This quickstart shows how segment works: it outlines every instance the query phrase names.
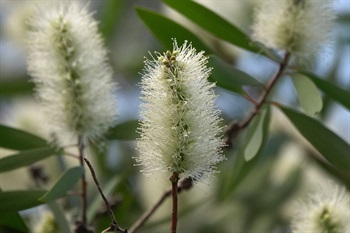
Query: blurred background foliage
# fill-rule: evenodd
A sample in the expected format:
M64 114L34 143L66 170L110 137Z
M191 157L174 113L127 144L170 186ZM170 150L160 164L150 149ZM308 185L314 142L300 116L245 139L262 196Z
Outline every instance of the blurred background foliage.
M334 1L337 17L332 35L334 40L320 55L306 65L295 67L284 75L269 98L281 106L266 106L251 124L234 139L232 147L224 150L227 160L219 165L218 179L209 185L197 183L191 189L180 194L179 232L290 232L289 224L297 202L303 200L309 192L330 180L349 187L350 183L350 116L349 112L350 42L350 4L348 0ZM99 27L109 51L110 61L114 69L114 78L119 84L118 98L119 124L108 132L104 146L91 143L88 156L94 166L101 185L112 205L119 223L123 227L129 228L146 209L153 205L170 186L167 177L144 177L134 163L136 130L138 122L139 87L144 57L148 55L148 51L164 51L172 48L172 38L176 38L181 45L184 40L192 41L194 47L210 56L209 63L214 69L210 79L217 83L217 103L227 126L233 121L239 122L249 114L253 106L244 96L258 97L263 88L262 83L266 83L278 69L279 54L252 42L249 36L253 10L262 0L234 1L198 1L201 5L179 1L127 0L91 1L90 7L99 23ZM30 14L32 5L38 1L12 1L1 0L0 17L0 187L0 232L40 232L38 226L50 216L54 216L56 232L72 233L72 227L79 214L80 202L75 185L81 174L78 161L48 143L49 136L42 131L46 116L41 116L33 96L34 86L27 74L25 60L25 18ZM99 232L109 226L110 219L94 184L89 177L88 220ZM138 232L168 232L171 214L169 199L160 208ZM291 76L297 72L307 80L299 83ZM64 149L72 154L78 154L73 145Z

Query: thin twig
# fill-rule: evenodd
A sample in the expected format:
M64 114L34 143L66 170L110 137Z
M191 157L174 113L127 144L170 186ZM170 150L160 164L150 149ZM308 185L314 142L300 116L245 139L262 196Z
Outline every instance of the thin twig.
M87 165L90 171L94 181L103 200L109 212L109 214L112 220L112 222L109 228L105 229L103 232L113 231L124 232L126 233L128 231L119 227L118 223L115 217L110 205L101 188L99 183L95 172L90 162L87 158L84 158L85 162Z
M81 193L82 199L82 224L85 225L86 225L87 219L86 215L87 211L87 185L85 173L84 164L84 152L85 146L83 140L84 139L80 136L79 135L78 142L79 156L80 164L83 169L82 182L82 195Z
M287 52L284 57L283 61L281 62L278 70L274 77L273 77L267 85L264 91L257 102L253 101L252 102L250 98L248 98L255 106L252 112L240 123L234 121L230 124L226 130L226 139L225 141L228 146L232 146L232 140L235 138L239 131L243 129L249 125L256 115L260 113L261 106L262 107L266 101L269 94L270 93L280 77L282 76L287 66L290 59L291 54Z
M179 176L177 173L173 172L172 177L171 175L170 180L172 184L172 218L171 229L171 233L176 233L177 226L178 210L178 184Z
M147 210L146 211L130 228L128 232L130 233L134 233L147 221L162 204L167 198L171 196L172 192L172 187L164 192L157 202ZM180 182L177 192L181 194L182 190L187 190L191 188L192 186L192 181L190 178L186 178L181 181Z

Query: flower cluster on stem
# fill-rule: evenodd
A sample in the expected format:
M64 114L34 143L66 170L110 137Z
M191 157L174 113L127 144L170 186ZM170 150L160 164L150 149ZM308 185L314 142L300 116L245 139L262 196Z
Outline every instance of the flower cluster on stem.
M301 58L309 57L315 55L324 43L328 41L332 27L334 15L331 4L332 0L281 0L277 1L271 0L266 0L260 5L256 11L253 28L253 38L258 41L271 48L276 49L284 50L293 54Z
M210 73L210 69L206 67L207 59L202 52L197 53L195 49L186 42L179 48L175 40L173 51L168 51L163 54L155 53L156 57L145 61L145 67L141 83L141 93L142 97L141 112L142 119L140 129L141 137L138 141L139 156L135 158L139 164L144 166L143 172L165 172L167 177L174 173L186 177L190 177L195 180L201 180L210 176L215 170L215 164L223 160L222 150L223 142L221 135L220 118L220 111L215 108L215 101L216 97L213 90L215 83L209 83L207 79Z
M107 61L107 52L103 45L102 39L98 32L97 24L88 10L88 5L80 1L52 1L41 3L29 21L30 29L27 42L28 48L28 70L37 87L36 94L44 107L45 114L52 131L61 139L68 135L81 136L83 140L100 137L111 126L116 122L116 110L115 93L116 85L112 80L112 70Z

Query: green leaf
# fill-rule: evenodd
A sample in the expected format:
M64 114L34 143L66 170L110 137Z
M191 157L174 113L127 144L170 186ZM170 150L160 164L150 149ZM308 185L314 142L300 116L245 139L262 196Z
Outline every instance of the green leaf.
M299 72L309 77L317 86L320 89L327 95L336 101L337 101L345 107L349 109L350 109L350 100L349 102L350 96L350 91L341 88L329 82L318 77L314 74L310 72L305 71L301 71Z
M3 233L29 233L29 231L23 220L20 215L16 212L0 212L0 232Z
M281 106L280 108L298 130L328 161L340 170L347 174L350 174L350 145L333 132L327 128L321 123L317 120L291 109Z
M120 17L120 13L122 12L123 5L127 2L123 0L117 0L119 1L113 0L105 0L104 3L104 7L100 24L99 25L103 36L106 40L110 40L112 36Z
M247 131L246 136L244 142L246 143L242 146L243 150L245 161L249 161L255 157L260 151L262 147L262 142L266 141L264 137L268 136L267 135L268 128L269 122L269 117L270 113L268 108L267 110L262 112L259 116L255 118L249 127Z
M0 173L16 169L22 167L30 165L36 162L55 154L55 150L53 148L49 147L43 147L41 148L32 149L24 151L23 151L17 154L8 156L4 158L0 159Z
M212 74L210 77L210 81L216 81L217 85L223 88L234 92L240 94L244 94L243 86L261 85L261 83L249 75L242 71L237 69L231 65L224 62L215 56L210 56L208 60L208 66L213 67Z
M41 197L40 196L39 200L45 202L50 202L62 197L70 190L71 190L76 183L82 176L84 171L82 167L78 166L80 167L75 167L71 168L64 173L58 180L50 190Z
M258 52L257 47L254 47L252 42L248 36L238 28L227 21L220 16L203 6L193 1L180 1L182 2L171 0L161 0L169 6L182 14L197 24L215 35L219 38L229 42L237 46L248 50L254 52Z
M138 125L138 120L130 120L117 125L109 130L106 136L107 139L110 140L134 140L140 135L136 132Z
M323 106L323 102L319 91L313 82L307 76L299 74L292 76L293 83L296 90L298 99L301 106L307 114L312 116L315 115L321 111Z
M181 2L173 0L161 0L169 6L182 14L186 17L213 34L217 37L239 47L255 53L263 53L272 59L276 61L281 61L281 59L276 53L260 44L258 44L251 40L249 36L240 29L223 18L212 11L201 5L193 1L181 1Z
M11 96L18 95L29 94L33 92L34 87L34 83L28 81L28 78L22 78L20 79L11 79L4 81L0 81L0 96Z
M44 147L47 146L47 142L43 139L39 137L23 131L17 129L2 125L0 125L0 147L16 150L26 150L40 147Z
M192 44L197 50L201 51L202 50L207 52L205 53L211 53L211 49L210 49L196 36L190 31L184 27L165 17L159 14L149 10L138 7L136 9L137 13L142 20L155 36L163 45L165 47L170 49L173 47L173 43L172 38L176 38L179 43L184 43L182 42L186 40L192 43Z
M47 191L43 190L32 190L28 191L26 190L20 191L10 191L0 192L0 213L3 212L19 211L22 210L27 209L43 204L42 202L38 200L40 196L41 196Z
M227 177L224 177L225 183L223 188L219 195L223 199L227 198L244 179L252 170L258 163L262 159L261 156L268 156L263 154L263 147L266 143L269 123L270 119L270 106L262 110L263 112L253 120L253 122L249 125L246 133L243 138L243 144L239 148L236 155L235 161L230 173ZM254 131L250 129L256 127L254 121L259 122L262 116L260 115L265 115L264 118L263 133L264 131L263 140L261 146L258 151L256 155L254 156L248 161L245 160L245 149L249 143L249 139L248 137L250 133L248 131Z
M97 211L98 211L102 204L104 204L102 199L100 195L97 195L94 200L93 200L89 206L89 208L87 214L87 220L90 224L91 223L96 215ZM103 192L105 196L109 196L121 182L122 181L121 177L115 177L109 181L103 189Z

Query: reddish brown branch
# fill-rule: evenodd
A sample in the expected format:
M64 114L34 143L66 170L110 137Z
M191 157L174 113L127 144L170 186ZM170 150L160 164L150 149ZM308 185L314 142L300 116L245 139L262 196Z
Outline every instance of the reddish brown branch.
M83 169L83 174L81 180L81 187L82 191L81 195L82 199L82 225L86 225L87 219L86 215L87 211L87 185L85 173L84 164L84 152L85 146L82 137L79 137L78 140L78 144L79 156L80 164Z
M110 216L112 220L110 227L104 230L103 232L113 231L124 232L126 233L128 231L119 227L118 223L116 219L109 203L101 188L99 183L95 172L90 162L87 158L84 158L85 162L87 165L90 171L94 181L103 200L108 210Z
M262 107L266 101L269 94L279 79L283 74L288 65L288 63L290 59L290 53L286 53L283 60L280 64L279 68L277 72L267 85L260 97L258 101L252 101L250 97L245 97L252 102L255 106L253 110L243 121L239 123L235 121L234 121L230 124L226 130L225 135L226 137L225 142L229 147L232 146L232 141L237 135L240 131L249 125L256 115L260 113L261 106Z
M162 204L166 199L172 195L172 188L167 190L166 190L155 204L148 209L130 228L128 232L130 233L134 233L147 221ZM192 186L192 181L190 178L186 178L181 181L177 189L177 192L178 194L182 192L182 190L187 190L191 188Z
M178 184L179 176L178 174L174 172L170 178L169 178L172 184L172 218L171 229L171 233L176 233L177 226L178 210Z

